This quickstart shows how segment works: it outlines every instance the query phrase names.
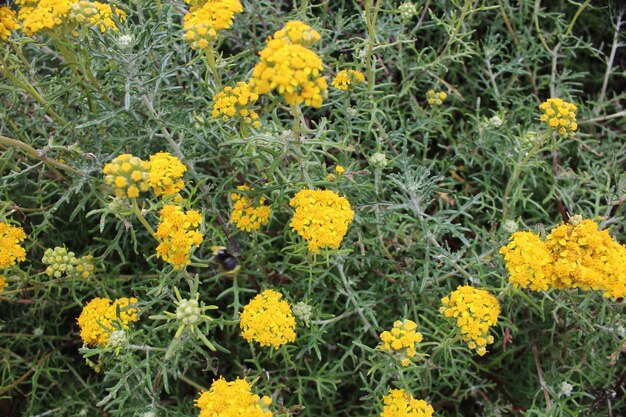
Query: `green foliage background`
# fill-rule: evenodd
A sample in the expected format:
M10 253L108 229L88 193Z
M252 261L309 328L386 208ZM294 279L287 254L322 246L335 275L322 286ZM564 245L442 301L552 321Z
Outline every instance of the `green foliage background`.
M28 231L27 261L7 275L11 286L1 295L0 350L0 414L34 416L129 415L195 416L193 401L200 387L208 388L215 376L256 378L255 391L273 397L276 415L329 416L378 415L389 387L404 388L435 406L436 415L527 416L626 415L626 367L619 355L625 348L624 303L581 291L524 292L511 288L498 250L510 236L503 228L503 194L514 170L522 169L507 201L508 219L517 221L521 230L544 230L560 223L564 212L598 219L621 242L625 242L626 152L624 35L615 24L624 11L611 2L535 1L424 1L413 20L402 20L393 1L243 1L245 9L219 43L221 79L228 85L248 78L267 37L291 19L303 20L321 32L322 40L314 49L323 57L328 77L347 66L365 72L369 83L348 95L333 89L321 109L304 108L307 125L302 141L293 138L290 111L277 100L263 100L262 129L242 136L237 127L210 117L214 85L202 58L182 40L183 2L162 1L160 13L155 2L136 0L115 4L129 14L118 33L92 31L67 44L89 62L98 84L74 76L48 37L27 38L18 33L0 47L4 71L19 72L44 96L44 105L5 75L0 82L0 136L21 142L1 142L2 217L19 223ZM211 245L225 245L238 256L242 270L233 280L212 267L176 272L155 257L155 242L134 217L123 219L107 209L110 199L102 183L102 166L122 152L145 158L162 149L178 155L192 168L186 177L192 206L204 212L205 242L194 255L205 262L211 257ZM230 320L251 297L267 287L282 291L291 302L305 301L315 308L311 326L299 326L297 341L276 352L249 346L229 322L203 327L207 337L224 349L214 353L192 337L172 342L177 325L151 320L148 316L174 310L174 285L187 298L195 280L203 301L220 307L209 315ZM333 189L348 198L357 214L339 252L312 256L288 225L292 212L287 202L297 191L307 186ZM142 317L130 333L131 344L155 349L91 350L89 360L103 362L100 374L86 364L76 323L82 305L95 296L136 296L141 302ZM502 303L502 314L487 356L477 357L455 338L455 326L439 314L440 298L466 282L492 290ZM543 132L536 106L552 95L578 105L579 133L559 145L556 177L550 151L545 148L521 167L534 138ZM401 370L384 354L374 351L378 334L402 318L415 320L424 336L423 352L430 355ZM251 184L273 204L272 222L259 233L248 235L228 224L230 193L241 183ZM47 278L40 260L46 248L65 245L79 255L93 254L98 260L98 274L86 282ZM427 105L424 93L432 88L450 93L439 110ZM336 163L348 172L334 183L325 179ZM387 155L387 167L374 166L369 160L376 151ZM157 214L146 200L146 217L155 226ZM574 385L570 397L560 393L563 381ZM132 35L131 48L120 45L119 35ZM164 360L164 351L172 343L175 354ZM49 117L52 108L67 124ZM501 127L488 120L497 114Z

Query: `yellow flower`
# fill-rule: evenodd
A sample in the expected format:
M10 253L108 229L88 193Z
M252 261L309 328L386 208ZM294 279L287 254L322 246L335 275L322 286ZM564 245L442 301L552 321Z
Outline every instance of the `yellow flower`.
M344 173L345 172L345 168L344 167L340 165L336 165L334 169L337 174L340 175Z
M95 298L85 305L80 315L77 320L80 330L80 334L84 344L92 346L107 346L111 333L117 328L127 329L129 323L138 321L138 308L131 306L137 303L137 299L133 297L116 299L111 305L111 300L107 298ZM118 318L117 313L118 308L120 312Z
M304 189L297 193L295 197L291 199L290 206L295 207L296 211L289 226L308 242L309 248L312 252L317 252L322 248L338 249L348 228L354 217L354 213L348 200L329 190L314 190Z
M503 246L500 251L506 262L506 267L509 272L509 280L517 287L528 288L535 291L540 291L547 290L551 283L551 272L552 257L549 250L539 236L531 232L516 232L511 235L510 242L507 246Z
M497 325L498 317L500 313L500 306L498 300L491 294L484 290L474 288L468 285L460 286L448 296L441 299L443 305L439 311L446 317L453 317L462 334L463 340L468 343L469 348L475 350L481 356L486 353L486 345L494 343L494 338L489 333L490 327Z
M365 78L362 72L349 69L351 70L343 70L339 72L332 82L333 87L343 91L347 91L351 85L361 83L365 81Z
M276 291L268 289L253 298L244 308L240 317L240 326L243 338L250 342L254 341L258 343L262 346L270 346L277 348L286 343L295 341L296 337L295 329L296 323L290 304L286 301L282 300L283 295Z
M269 39L266 48L259 52L261 60L255 67L250 82L252 89L259 94L265 94L274 90L283 97L289 105L298 105L302 104L317 108L321 107L328 88L325 77L319 75L323 69L322 60L316 53L299 44L293 44L281 39Z
M612 238L607 229L600 231L597 223L587 218L575 224L563 224L553 229L546 238L546 246L551 253L553 261L552 274L553 279L551 285L555 288L580 288L586 290L603 290L606 297L623 298L626 294L626 247L621 245Z
M6 41L11 37L11 32L19 28L16 17L15 11L5 6L0 6L0 40Z
M259 95L251 90L249 84L245 82L238 82L235 88L228 86L224 87L220 92L213 97L214 104L212 114L213 118L223 117L225 121L231 118L240 119L245 123L259 129L261 125L258 114L252 108L258 99Z
M421 333L417 331L417 325L414 321L405 319L394 322L393 327L390 331L385 331L380 334L381 343L376 349L393 354L401 361L402 366L408 366L410 360L416 356L416 347L418 343L422 341L423 337Z
M103 34L107 29L111 29L116 32L118 30L113 17L117 16L120 21L124 21L126 18L126 13L111 4L81 0L74 2L71 6L69 16L70 19L80 24L89 24L98 27Z
M106 184L113 187L114 191L116 197L121 198L129 197L134 198L138 197L140 192L144 192L148 190L149 186L148 178L149 178L150 163L129 154L122 154L115 158L112 162L105 165L103 169Z
M266 200L264 197L260 197L257 204L252 200L240 193L231 193L231 199L233 202L233 213L232 211L230 222L236 225L238 229L248 232L256 231L262 226L268 224L271 213L271 208L265 205ZM245 191L247 190L252 191L247 185L242 185L237 187L238 190Z
M19 244L26 239L26 234L21 227L0 222L0 268L6 268L14 265L18 262L24 261L26 257L26 253L24 248Z
M203 240L203 236L197 229L202 220L202 216L197 210L189 210L185 213L181 207L173 205L165 205L160 212L161 221L158 226L156 233L157 238L160 242L156 250L158 257L173 265L175 269L181 269L190 263L189 257L194 246L200 245Z
M235 15L243 11L243 8L239 0L208 0L200 4L191 7L190 11L185 15L183 27L186 32L185 38L195 50L204 49L214 42L218 32L229 28L233 23Z
M433 415L434 411L433 407L424 400L415 399L412 395L401 389L390 389L388 395L383 397L384 404L383 411L380 415L382 417L430 417Z
M312 46L318 42L321 37L319 33L308 25L300 21L295 21L293 20L288 22L285 26L274 34L274 39L280 39L286 42L294 44L299 44L308 47Z
M4 292L5 288L9 285L5 276L1 275L0 276L0 293Z
M447 93L441 91L437 92L437 91L430 89L432 90L427 91L426 95L428 103L432 106L435 107L441 105L443 102L447 97Z
M187 169L185 165L177 158L166 152L160 152L150 156L149 166L150 168L148 181L157 196L169 196L177 193L183 188L185 184L182 178Z
M577 129L576 113L577 107L573 104L565 101L559 98L550 98L539 106L540 110L543 112L540 117L541 121L548 125L550 130L557 133L562 136L572 136Z
M196 407L200 408L200 412L199 417L233 417L237 416L256 417L271 417L274 415L267 409L272 402L271 398L266 396L261 397L252 393L250 384L244 379L237 378L235 381L228 382L222 377L212 382L211 388L207 391L202 391L198 399L195 400Z

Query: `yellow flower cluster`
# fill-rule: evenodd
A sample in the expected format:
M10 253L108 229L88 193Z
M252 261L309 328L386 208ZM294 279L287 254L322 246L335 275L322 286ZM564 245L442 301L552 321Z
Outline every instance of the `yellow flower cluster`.
M158 256L168 263L172 264L175 269L181 269L190 263L189 257L193 246L197 246L201 244L203 240L203 236L197 229L202 220L202 216L197 210L189 210L185 213L181 207L174 205L165 205L160 212L160 216L161 220L158 226L156 233L157 238L160 242L156 250Z
M339 72L333 80L332 84L335 88L343 91L347 91L350 86L354 84L358 84L364 82L365 80L364 74L362 72L350 69L351 70L343 70Z
M416 344L422 341L423 335L417 331L417 324L411 320L406 319L401 321L399 320L394 322L393 327L390 331L385 331L380 334L381 343L378 347L378 349L386 352L393 353L398 355L402 366L408 366L411 358L414 358L416 354Z
M284 296L279 292L269 289L254 297L244 308L240 316L240 326L243 338L250 342L254 341L258 343L262 346L271 346L277 349L284 344L295 341L296 337L295 329L296 323L290 304L286 301L280 299Z
M46 30L51 30L64 25L71 30L73 25L80 24L89 24L97 27L103 32L110 28L117 31L113 17L115 15L122 21L126 19L126 15L123 11L112 5L104 3L87 1L83 0L79 1L71 0L41 0L37 1L21 0L22 5L19 16L23 23L24 32L29 36L33 35Z
M544 113L540 117L541 121L547 124L551 131L558 132L559 135L566 136L572 136L577 129L576 113L577 107L573 104L558 98L550 98L539 106L540 110Z
M598 224L590 219L573 221L569 224L563 224L553 229L543 242L539 236L529 232L518 232L513 234L508 245L499 250L504 257L511 281L517 286L537 291L553 288L559 289L580 288L584 290L596 290L603 291L606 297L621 298L626 296L626 257L626 247L615 241L606 229L600 232Z
M268 40L266 48L259 52L260 61L254 68L250 83L254 91L260 94L265 94L275 90L282 96L289 105L298 105L302 104L318 108L321 106L328 87L326 79L320 74L323 69L322 60L315 52L309 49L303 43L293 43L292 38L304 42L305 33L318 33L310 29L304 30L305 23L292 21L289 25L277 32L274 37ZM316 35L309 35L309 39L314 39ZM303 25L296 29L296 24ZM281 37L276 37L277 33Z
M233 24L234 16L244 10L239 0L207 0L203 2L193 2L197 4L193 6L185 16L183 27L185 31L185 39L190 43L192 48L196 50L206 48L213 43L219 31L227 29Z
M250 384L244 379L238 378L234 381L227 382L222 376L211 384L211 388L207 391L202 391L198 399L195 400L196 407L200 408L199 417L233 417L237 416L256 417L272 417L274 414L267 409L272 402L271 398L267 396L260 397L259 395L252 393Z
M428 103L432 106L438 106L442 104L443 102L447 97L447 93L441 91L437 92L437 91L430 89L432 90L427 91L426 95Z
M121 154L112 161L104 166L103 171L105 175L105 183L113 188L116 197L121 198L129 197L134 198L138 197L140 192L144 192L148 190L149 186L148 178L149 180L150 163L132 155L128 154Z
M64 247L55 247L54 249L50 248L45 251L41 262L47 265L46 274L51 277L58 278L65 276L86 279L91 276L95 268L93 261L93 256L89 255L77 259L74 252L69 251Z
M0 275L0 293L4 292L5 288L9 285L8 284L7 280L5 276Z
M486 353L486 345L494 343L493 335L489 335L489 329L497 324L498 317L500 313L500 306L498 301L493 295L486 291L466 285L460 286L448 296L441 299L443 305L439 310L447 317L451 317L455 318L457 326L461 329L463 340L468 343L469 349L475 349L477 353L481 356Z
M383 411L380 415L382 417L430 417L433 415L434 411L433 407L424 400L415 399L413 396L402 389L390 389L388 395L383 397L384 404Z
M237 228L243 231L250 232L258 230L262 226L268 224L271 213L271 208L265 205L266 200L263 196L258 199L258 204L241 193L231 193L231 199L233 202L233 213L232 211L230 222L236 225ZM244 191L248 190L253 191L246 185L237 186L238 190Z
M296 211L290 223L292 229L308 242L309 248L312 252L317 252L322 248L338 249L348 228L354 217L354 213L347 199L330 190L313 190L305 189L298 192L290 202L290 206L295 207Z
M26 239L26 234L23 228L0 222L0 268L6 268L16 264L16 262L20 262L25 260L26 253L24 248L19 244Z
M0 6L0 40L7 41L10 37L12 31L17 29L19 26L17 22L16 15L15 11L5 6Z
M317 43L321 38L320 33L308 25L300 21L291 20L287 22L283 28L274 33L274 39L279 39L292 44L299 44L306 47L310 47Z
M336 165L334 168L334 172L339 176L340 176L345 172L345 168L344 167L340 165ZM336 177L333 173L329 173L327 176L327 180L330 181L336 180L335 179Z
M111 29L116 32L118 30L115 24L114 16L118 17L120 21L124 21L126 18L126 13L111 4L82 0L73 3L70 10L69 17L80 24L84 24L88 23L99 28L99 29L103 34L107 29Z
M138 300L133 297L129 298L122 298L116 299L112 304L109 298L95 298L85 305L80 315L77 320L80 330L80 334L84 344L92 346L107 346L111 333L117 328L113 325L116 324L118 328L127 329L129 323L138 321L138 308L131 306L136 304ZM118 318L117 313L118 308L120 312Z
M187 169L185 165L177 158L166 152L160 152L150 156L149 167L149 172L148 181L157 196L169 196L178 193L185 185L182 178Z
M258 114L250 108L258 101L259 95L255 92L251 91L248 83L239 81L235 87L226 86L217 94L213 98L214 103L212 113L213 118L223 117L226 120L230 118L239 118L247 124L252 126L257 129L261 127Z

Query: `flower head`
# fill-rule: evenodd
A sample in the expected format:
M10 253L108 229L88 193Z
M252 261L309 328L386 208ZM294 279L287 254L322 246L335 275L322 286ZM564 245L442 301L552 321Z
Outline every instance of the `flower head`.
M240 193L232 193L230 197L233 202L233 210L231 216L230 222L236 225L238 229L248 232L256 231L261 227L269 223L271 212L271 208L265 204L266 200L265 197L259 197L258 200L251 199L245 195ZM236 188L241 191L254 191L246 185L241 185Z
M185 165L177 158L166 152L160 152L151 156L149 161L150 167L148 182L157 196L169 196L177 193L183 188L185 184L182 178L187 169Z
M0 293L4 292L5 288L9 285L8 284L6 277L2 275L0 275Z
M441 91L437 91L430 89L432 90L427 91L426 95L428 103L432 106L435 107L442 105L444 100L449 96L445 92Z
M183 27L186 32L185 39L190 42L192 49L201 50L206 48L214 42L218 32L229 28L233 23L235 15L243 11L243 8L239 0L208 0L203 3L196 6L191 7L190 11L185 15Z
M282 28L273 35L274 39L279 39L289 43L302 45L306 47L312 46L320 40L321 36L317 31L308 25L300 21L291 20Z
M423 337L421 333L417 331L417 325L414 321L405 319L401 321L399 320L394 322L393 327L390 331L385 331L380 334L381 344L376 348L395 355L400 359L402 366L408 366L410 360L416 356L416 347L418 343L422 341Z
M486 345L493 343L495 339L489 333L490 328L496 325L500 311L500 306L498 301L493 295L486 291L466 285L460 286L448 296L441 299L443 305L439 310L447 317L453 317L462 334L463 340L467 342L470 349L474 349L481 356L486 353Z
M243 338L250 342L254 341L258 343L262 346L271 346L278 349L283 344L295 341L296 337L295 329L296 323L290 304L286 301L282 300L283 295L275 290L268 289L253 298L244 308L240 317L240 324Z
M88 24L97 27L103 34L107 29L111 29L116 32L118 30L114 20L115 15L120 21L124 21L126 18L126 13L111 4L82 0L72 3L71 6L69 16L70 19L80 24Z
M241 120L245 123L252 126L257 129L261 127L261 123L258 114L252 108L258 99L259 95L250 89L250 85L245 82L238 82L235 88L227 86L213 97L214 104L212 114L214 118L222 117L226 120L233 118Z
M11 36L11 32L19 28L16 17L15 11L5 6L0 6L0 41L7 41Z
M160 242L156 251L158 257L173 265L175 269L181 269L190 263L189 257L193 247L201 244L203 240L203 236L197 229L202 220L202 216L197 210L189 210L186 212L179 206L167 204L160 210L160 216L161 220L158 226L156 233L157 238Z
M290 224L291 228L294 230L308 242L309 248L313 253L322 248L338 249L348 228L354 217L354 213L348 200L329 190L314 190L304 189L297 193L295 197L291 199L290 205L296 209Z
M69 251L64 247L55 247L54 249L50 248L46 249L42 258L42 262L47 265L46 274L51 277L60 278L65 276L86 279L90 277L95 269L93 262L93 256L89 255L77 258L73 252Z
M414 3L410 2L403 2L398 8L398 10L400 14L403 19L407 20L411 19L417 15L417 7Z
M415 399L411 394L402 389L390 389L388 394L383 399L384 403L383 412L379 415L382 417L430 417L433 415L434 411L433 407L424 400Z
M546 124L550 130L557 133L562 136L572 136L577 129L576 113L577 107L573 104L565 101L559 98L550 98L540 105L539 107L542 112L540 120Z
M120 298L113 301L107 298L95 298L85 305L80 315L77 320L80 328L80 334L84 344L92 346L106 346L113 331L117 329L127 329L129 323L138 321L138 309L132 305L137 304L137 299L133 297L129 298Z
M506 267L509 272L509 279L516 287L528 288L535 291L547 290L551 283L551 269L552 257L549 250L539 236L531 232L516 232L511 235L509 244L500 248L500 254L502 254L506 262Z
M138 197L140 193L148 190L149 186L149 177L150 163L132 155L128 154L121 154L104 166L103 170L105 183L113 188L116 197L123 198L127 197L132 198Z
M196 407L200 408L200 412L199 417L233 417L237 416L256 417L271 417L274 415L267 409L272 402L271 398L266 396L261 397L252 393L250 384L244 379L237 378L235 381L226 381L222 376L211 384L211 388L207 391L203 391L195 402Z
M0 268L6 268L14 265L18 262L24 261L26 257L25 249L21 246L21 242L25 240L26 234L22 228L18 226L14 226L6 223L0 222Z
M333 80L332 84L335 88L343 91L347 91L351 86L356 84L363 83L365 80L364 74L362 72L350 69L351 70L343 70L339 72Z
M269 39L266 48L259 52L261 60L254 68L250 84L254 91L262 95L274 90L283 97L289 105L297 105L302 104L317 108L321 107L327 88L326 79L320 75L323 67L321 58L313 51L300 44L293 44L281 39Z

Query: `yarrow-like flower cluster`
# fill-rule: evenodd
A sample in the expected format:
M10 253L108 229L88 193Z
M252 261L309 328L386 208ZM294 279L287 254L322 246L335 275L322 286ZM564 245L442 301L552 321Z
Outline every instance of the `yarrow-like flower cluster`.
M4 292L5 288L9 285L8 284L6 277L2 275L0 275L0 293Z
M430 417L433 415L434 411L433 407L424 400L415 399L411 394L402 389L390 389L388 395L383 397L384 404L383 411L380 415L382 417Z
M11 32L19 28L17 21L15 11L5 6L0 6L0 40L7 41L11 36Z
M19 17L23 24L24 32L29 36L48 30L56 30L59 26L68 33L72 32L76 25L87 24L97 27L103 32L109 29L118 30L112 16L117 16L121 22L127 17L124 12L112 5L98 2L67 0L42 0L36 1L22 0L17 3L21 5Z
M559 98L550 98L539 106L543 113L540 117L541 121L547 124L550 130L557 133L562 136L572 136L577 129L576 113L577 107L573 104L565 101Z
M259 95L255 92L251 91L249 84L245 82L238 82L235 88L226 86L217 94L213 98L214 103L212 113L213 118L223 117L226 121L230 118L236 118L257 129L261 127L258 114L251 107L257 102Z
M291 44L299 44L306 47L310 47L317 43L321 39L321 35L314 29L308 25L300 21L291 20L287 22L283 28L277 31L274 35L274 39L279 39Z
M347 199L330 190L313 190L305 189L298 192L290 202L290 206L295 207L296 210L290 224L291 228L307 241L311 252L317 252L323 248L338 249L354 217L354 213Z
M321 58L313 51L306 47L316 36L312 33L317 33L301 22L292 22L276 33L274 38L268 40L266 48L259 52L260 61L254 68L250 83L254 91L260 94L266 94L274 90L282 96L289 105L298 105L302 104L318 108L321 107L328 88L326 78L320 75L323 67Z
M417 7L414 3L410 2L403 2L398 8L398 12L399 10L401 17L406 20L407 20L411 19L417 15Z
M230 197L233 202L233 210L231 216L230 222L236 225L237 228L243 231L250 232L255 231L264 225L268 224L271 214L271 208L265 205L266 201L265 197L259 197L256 201L247 197L241 193L232 193ZM246 185L241 185L236 188L241 191L254 191Z
M196 50L201 50L206 48L214 42L217 36L218 32L229 28L233 23L235 15L243 11L243 8L239 0L208 0L204 1L195 1L190 3L194 4L184 18L185 39L190 43L192 48Z
M332 82L333 87L343 91L347 91L350 86L358 84L364 82L365 78L363 73L355 70L350 69L348 70L343 70L338 73Z
M55 247L54 249L50 248L45 251L42 260L44 264L49 265L46 269L46 274L51 277L58 278L65 276L86 279L91 276L95 268L93 261L93 256L89 255L77 258L73 252L69 251L64 247Z
M481 356L486 353L486 345L494 343L494 337L489 334L490 327L495 326L497 322L500 311L500 306L498 300L489 292L466 285L467 286L460 286L448 296L441 299L443 305L439 310L447 317L453 317L456 321L457 326L461 329L463 340L468 343L469 348L475 350Z
M603 291L605 297L622 298L626 296L626 246L620 244L613 239L607 230L600 230L597 223L589 219L572 219L571 224L563 224L553 229L543 242L538 235L531 232L517 232L512 234L509 244L501 248L500 252L505 259L510 281L519 287L540 291L550 288L561 289L577 288Z
M105 183L113 188L116 197L123 198L127 197L134 198L138 197L140 193L148 190L149 186L150 163L132 155L128 154L121 154L104 166L103 170Z
M271 398L267 396L260 397L259 395L252 393L250 384L244 379L237 378L235 381L226 381L222 376L211 384L211 388L207 391L203 391L195 402L196 407L200 408L199 417L233 417L237 416L256 417L272 417L273 414L267 409L272 402Z
M396 355L400 361L402 366L408 366L412 358L416 357L416 345L423 340L423 335L417 331L417 324L411 320L406 319L401 321L399 320L394 322L393 327L390 331L385 331L380 334L381 343L377 349Z
M280 299L284 296L279 292L269 289L253 298L244 308L240 317L240 326L243 338L250 342L254 341L258 343L262 346L271 346L277 349L284 344L295 341L296 337L295 329L296 323L290 304L286 301Z
M430 105L435 107L440 105L444 103L443 102L447 97L447 93L446 93L442 91L437 91L430 89L426 94L427 100Z
M0 268L6 268L14 265L18 262L24 261L26 256L25 249L21 246L21 242L25 240L26 234L21 227L11 225L6 223L0 222Z
M127 298L118 298L112 302L107 298L95 298L85 305L80 315L77 320L80 330L80 334L84 344L92 346L105 346L109 343L109 339L112 332L117 329L127 329L129 323L138 321L138 309L133 306L138 301L135 297Z
M187 169L185 165L177 158L166 152L160 152L150 156L149 167L149 174L148 181L157 196L169 196L177 193L183 188L185 184L182 178Z
M157 238L160 242L156 250L158 256L168 263L172 264L175 269L181 269L190 263L189 256L193 247L201 244L203 240L203 236L197 229L202 220L202 216L197 210L189 210L185 213L181 207L174 205L165 205L160 212L160 216L161 220L158 226L156 233Z

